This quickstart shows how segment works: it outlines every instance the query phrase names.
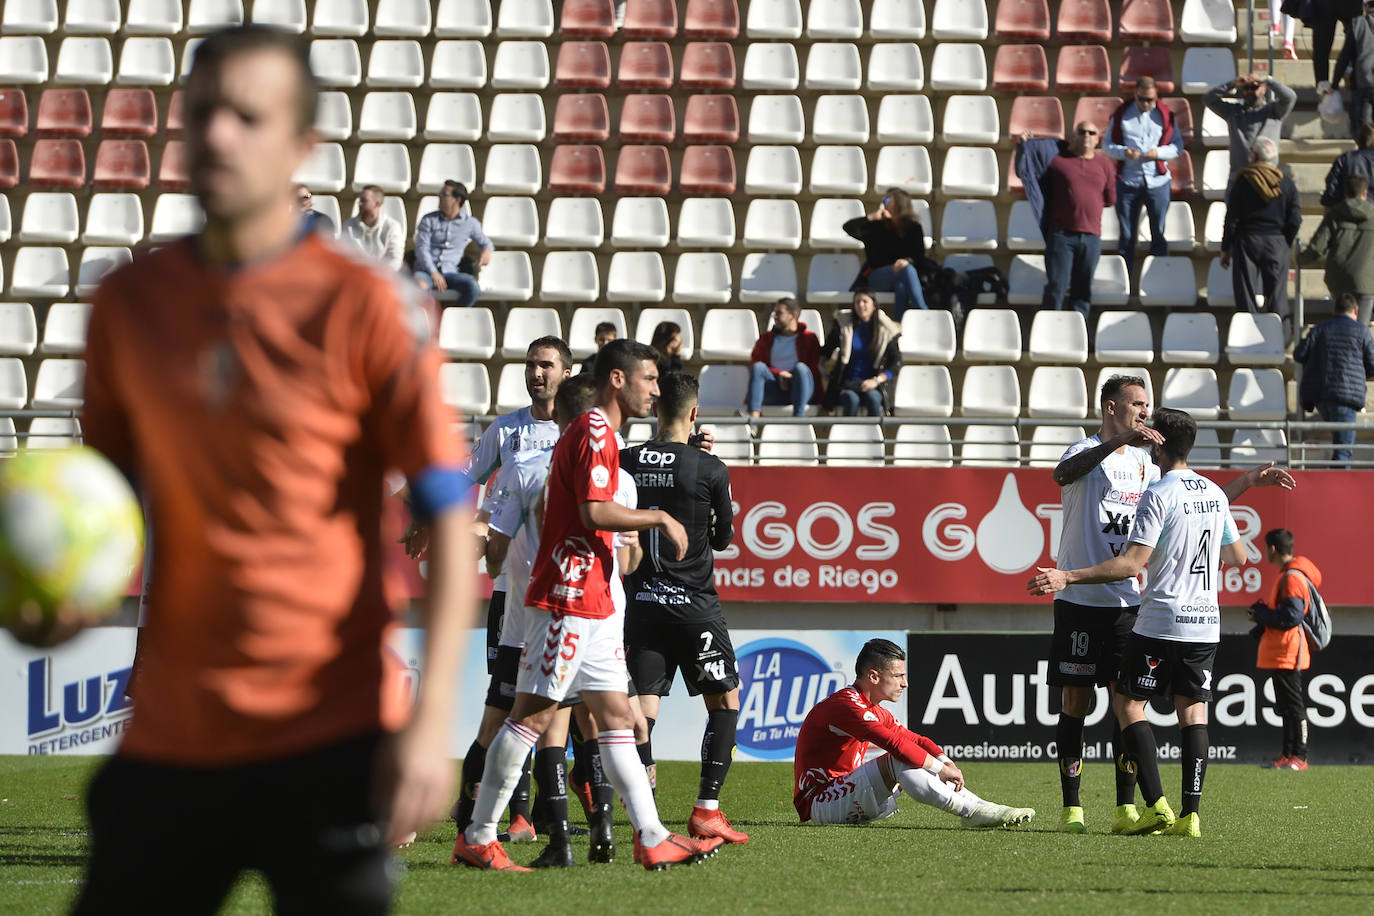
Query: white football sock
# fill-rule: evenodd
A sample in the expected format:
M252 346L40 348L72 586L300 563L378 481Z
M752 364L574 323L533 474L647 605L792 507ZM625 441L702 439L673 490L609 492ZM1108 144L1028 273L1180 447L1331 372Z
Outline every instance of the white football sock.
M952 785L941 780L934 774L922 768L905 768L898 771L897 776L900 785L911 797L928 805L962 817L968 817L983 800L965 788L956 791Z
M647 774L638 756L633 730L603 730L598 738L605 775L621 798L630 820L639 833L641 844L647 848L657 846L670 834L659 818L653 793Z
M695 806L708 810L719 810L719 799L706 799L698 798L695 803Z
M469 844L483 845L497 840L497 822L500 814L506 807L519 781L527 758L537 742L538 734L515 720L507 718L488 749L483 775L475 803L473 819L464 834Z

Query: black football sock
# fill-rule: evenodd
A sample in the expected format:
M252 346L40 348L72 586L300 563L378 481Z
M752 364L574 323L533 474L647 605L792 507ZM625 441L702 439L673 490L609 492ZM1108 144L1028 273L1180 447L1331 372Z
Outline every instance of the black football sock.
M508 806L512 821L517 817L522 817L529 821L531 814L530 798L531 794L531 776L532 754L526 759L521 775Z
M1292 756L1306 762L1308 755L1308 731L1309 725L1306 717L1302 716L1295 720L1294 742L1292 748Z
M1182 756L1182 805L1181 816L1198 812L1208 762L1209 740L1206 724L1184 726L1181 730Z
M589 782L590 776L587 755L588 744L585 740L575 715L571 721L569 733L572 742L574 763L569 775L572 783L578 785Z
M1152 806L1164 795L1158 767L1156 742L1151 727L1147 721L1139 721L1122 730L1123 743L1129 755L1135 759L1138 784L1143 798L1146 804Z
M1112 746L1116 793L1116 804L1120 806L1134 803L1136 794L1136 762L1126 749L1119 723L1113 718Z
M587 745L591 792L594 809L608 809L614 803L615 791L606 775L601 755L599 751L599 743L595 741L588 741Z
M650 736L642 743L636 745L636 750L648 776L651 788L656 793L656 766L652 750L651 735L657 719L646 717L647 729Z
M736 747L736 732L739 710L725 709L708 710L708 721L703 737L701 752L702 761L699 788L698 805L703 801L718 801L721 789L728 773Z
M1075 807L1080 805L1080 792L1083 751L1084 717L1074 717L1061 711L1056 730L1056 741L1063 807Z
M487 749L475 741L470 746L462 762L458 799L453 808L451 815L461 832L471 823L477 793L484 771Z
M537 782L542 806L541 815L545 822L540 828L548 834L551 845L565 844L569 843L569 830L566 788L566 764L565 749L561 747L537 749L534 756L534 775Z

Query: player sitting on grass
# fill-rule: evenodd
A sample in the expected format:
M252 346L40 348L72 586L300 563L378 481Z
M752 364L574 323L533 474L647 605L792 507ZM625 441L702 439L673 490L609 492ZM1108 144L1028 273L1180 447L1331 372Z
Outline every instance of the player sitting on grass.
M1011 826L1029 821L1035 814L1034 809L1009 807L984 800L965 788L963 774L938 745L898 724L892 713L879 704L898 701L907 687L905 653L894 642L879 638L865 642L856 661L856 682L812 707L800 730L795 757L794 802L801 820L822 824L858 824L886 818L896 813L898 797L903 790L918 801L961 817L961 827ZM867 752L875 745L888 753L864 763Z

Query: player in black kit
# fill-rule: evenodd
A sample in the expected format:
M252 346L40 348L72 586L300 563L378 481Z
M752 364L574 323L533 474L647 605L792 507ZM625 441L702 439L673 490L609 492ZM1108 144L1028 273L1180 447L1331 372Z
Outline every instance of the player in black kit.
M746 843L748 835L733 829L719 808L719 795L734 754L739 705L739 681L735 655L713 579L713 550L722 550L731 542L733 514L728 470L719 459L695 447L692 434L698 410L698 382L685 373L669 373L659 379L659 396L656 406L659 428L655 439L621 453L621 466L634 477L640 508L661 508L684 526L689 540L683 559L674 561L672 544L661 544L656 532L649 534L640 565L626 580L627 601L626 638L627 662L651 731L659 710L659 698L668 694L676 671L680 669L689 694L702 696L709 716L703 740L699 795L688 824L693 837L720 837L731 843ZM646 767L654 764L648 742L639 748Z

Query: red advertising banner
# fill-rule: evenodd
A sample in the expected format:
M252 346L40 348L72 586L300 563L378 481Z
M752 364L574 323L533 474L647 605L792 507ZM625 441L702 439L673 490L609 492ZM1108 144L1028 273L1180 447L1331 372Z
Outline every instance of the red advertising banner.
M744 467L730 469L736 508L734 543L716 557L716 584L726 601L793 602L889 602L1016 604L1047 600L1027 596L1024 585L1033 566L1052 565L1062 526L1061 494L1047 470L979 469ZM1337 506L1369 501L1374 479L1369 473L1318 471L1298 474L1298 488L1290 492L1274 487L1251 488L1231 508L1250 560L1246 567L1227 568L1221 579L1221 603L1245 606L1268 596L1275 570L1263 562L1263 534L1281 526L1294 531L1299 551L1330 572L1321 592L1330 605L1368 604L1367 576L1339 572L1364 568L1364 540L1334 522ZM1222 484L1239 472L1219 471L1207 475Z

